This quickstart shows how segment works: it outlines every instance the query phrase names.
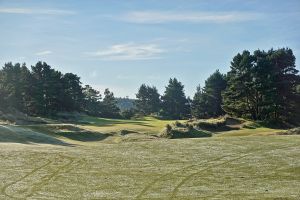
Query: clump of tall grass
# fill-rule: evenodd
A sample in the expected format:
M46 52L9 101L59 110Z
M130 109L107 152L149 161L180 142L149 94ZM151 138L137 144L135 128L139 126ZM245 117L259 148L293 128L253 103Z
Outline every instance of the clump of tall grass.
M176 123L176 121L173 125L167 124L163 131L161 132L159 136L165 138L175 139L178 138L192 138L207 137L211 137L212 135L210 132L201 130L195 129L193 125L188 123Z

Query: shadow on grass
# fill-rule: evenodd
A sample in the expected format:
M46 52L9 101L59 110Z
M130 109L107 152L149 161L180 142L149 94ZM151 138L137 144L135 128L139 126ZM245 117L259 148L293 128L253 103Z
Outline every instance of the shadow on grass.
M199 130L193 129L194 130L187 131L183 131L175 130L173 131L171 139L190 138L197 138L210 137L213 135L209 132Z
M84 129L81 128L75 125L69 124L55 124L57 125L39 126L41 125L33 126L27 126L36 131L44 133L45 133L52 136L53 137L57 138L58 137L63 137L76 141L88 142L95 141L100 141L105 139L108 137L114 135L112 134L104 134L99 132L95 132Z
M61 132L55 133L55 135L64 137L72 140L84 142L99 141L106 139L108 137L114 135L112 134L103 134L98 132L82 131L73 132L65 131L66 132L62 131Z
M211 132L197 129L178 128L174 128L170 130L165 129L162 133L161 131L160 137L172 139L190 138L199 138L208 137L212 137L212 133Z
M229 131L236 130L240 130L240 128L238 127L224 126L220 127L212 128L202 128L200 129L206 130L211 132L215 132L216 133Z
M50 136L49 135L33 131L29 129L21 128L16 126L6 125L0 125L0 143L11 143L32 144L49 144L56 145L69 146L73 146L73 145L60 140L57 138Z
M103 134L98 132L94 132L83 129L73 125L34 125L22 126L4 125L0 125L0 142L13 143L34 144L32 143L41 144L48 144L68 146L74 146L74 145L64 141L59 137L62 137L76 141L86 142L97 141L101 141L114 134Z

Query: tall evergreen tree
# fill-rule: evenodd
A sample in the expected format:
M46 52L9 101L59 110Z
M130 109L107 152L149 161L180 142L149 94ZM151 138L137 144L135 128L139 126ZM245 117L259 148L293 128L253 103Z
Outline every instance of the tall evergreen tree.
M176 119L186 118L189 114L190 111L188 102L184 92L184 87L181 82L180 82L175 78L171 78L163 96L162 97L162 107L163 111L162 114L169 118Z
M273 92L274 96L273 111L273 117L276 121L280 119L288 121L296 121L300 120L295 118L300 115L299 105L300 100L300 96L297 92L297 87L300 83L300 77L298 73L299 72L296 68L295 63L296 58L295 57L292 50L288 48L282 48L275 51L272 49L268 52L272 69L271 73L272 81Z
M297 75L298 71L295 67L295 58L291 49L284 49L272 50L266 52L258 50L251 55L247 50L242 53L235 56L231 64L231 70L227 75L228 85L223 95L224 99L224 105L223 107L226 112L238 116L249 117L255 120L262 120L291 121L293 115L298 112L296 109L299 96L296 91L296 87L299 82L299 75Z
M205 105L206 99L205 101L204 96L205 98L203 90L199 84L196 89L196 93L194 95L192 102L192 116L198 118L204 118L205 116Z
M146 115L157 112L160 110L160 104L161 104L160 100L160 96L155 86L151 87L144 84L142 84L139 89L138 93L136 95L137 100L136 101L136 106L138 110L142 113Z
M63 107L60 106L63 100L61 98L62 92L62 83L61 81L62 77L61 73L51 68L47 63L43 62L39 62L34 66L32 66L32 72L33 82L32 86L33 88L32 92L33 98L32 107L31 111L35 114L41 114L43 115L54 114Z
M237 54L233 59L231 63L231 70L227 74L227 87L224 93L223 99L224 103L223 109L228 113L232 115L239 116L245 116L251 117L255 120L257 118L254 111L255 106L253 103L254 97L253 99L252 82L253 78L251 72L253 64L253 58L249 51L245 51L241 54Z
M84 95L82 90L83 90L81 85L80 78L76 74L70 73L65 73L62 78L63 90L63 108L67 111L81 111L84 101Z
M101 116L101 107L102 109L101 102L101 96L100 92L94 89L89 85L86 85L83 89L84 101L83 110L88 114L94 116Z
M221 74L218 70L212 74L205 82L205 86L202 90L199 86L193 100L193 104L192 108L193 116L200 118L204 118L215 117L222 115L225 113L221 107L222 103L222 97L221 95L222 91L226 88L226 81L224 76L225 75Z
M26 109L26 102L25 102L28 97L29 84L30 78L30 73L25 64L21 66L18 62L14 65L11 63L6 63L1 71L1 83L0 85L1 89L1 93L3 93L2 100L2 104L6 106L6 108L14 108L21 111L25 111Z
M114 118L119 118L120 116L120 110L117 106L117 102L115 98L113 93L109 91L108 87L104 92L104 97L102 103L102 115L103 117Z

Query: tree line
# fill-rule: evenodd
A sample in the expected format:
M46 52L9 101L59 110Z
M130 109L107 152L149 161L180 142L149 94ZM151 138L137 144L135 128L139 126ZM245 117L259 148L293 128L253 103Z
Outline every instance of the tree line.
M142 113L147 114L159 111L160 115L176 119L191 116L197 118L206 118L217 117L226 114L239 117L270 122L279 122L300 123L300 77L295 65L295 57L291 49L287 48L282 48L277 50L271 49L268 51L256 50L252 54L248 51L244 51L236 55L233 59L230 66L230 71L226 74L221 74L218 70L211 75L205 82L204 87L198 86L195 94L192 100L185 97L182 84L175 79L170 79L169 84L166 88L164 95L160 98L156 88L148 86L143 84L140 88L137 95L137 109Z
M116 105L116 100L113 93L107 89L105 90L103 99L99 91L95 90L89 85L82 86L80 79L76 74L70 73L63 74L59 71L55 70L45 62L40 62L28 69L25 63L21 65L20 63L13 64L9 61L0 71L0 109L3 111L9 111L13 109L32 115L39 116L50 116L55 115L60 112L84 112L91 115L105 117L119 117L119 109Z
M171 78L165 89L164 94L160 95L156 87L143 84L139 87L136 97L134 108L128 109L121 113L114 95L109 89L105 89L103 100L100 92L87 85L83 86L78 76L71 73L64 74L53 69L45 63L39 62L29 70L25 64L18 64L6 63L0 72L0 106L2 110L13 108L31 115L54 115L59 112L70 112L74 111L83 112L95 116L115 118L123 117L129 118L137 114L142 115L156 114L161 117L170 119L201 118L217 117L225 114L257 120L268 121L282 121L296 123L300 121L300 77L295 65L295 57L291 49L287 48L266 51L257 50L252 53L245 51L236 55L231 62L230 71L225 75L216 70L205 82L204 87L198 86L193 98L186 97L183 84L175 78Z

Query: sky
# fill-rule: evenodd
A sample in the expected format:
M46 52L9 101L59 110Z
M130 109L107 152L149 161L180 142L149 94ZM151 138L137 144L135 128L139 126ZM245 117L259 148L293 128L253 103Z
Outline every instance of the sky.
M296 57L296 65L299 70L300 58L300 0L159 0L46 0L0 0L0 61L1 67L7 62L25 62L29 67L39 61L45 61L54 68L63 72L71 72L80 76L83 84L88 84L102 92L108 87L118 97L128 96L133 99L141 83L156 86L162 95L169 79L175 77L184 84L186 95L192 97L198 85L204 86L205 79L218 69L223 73L229 72L231 59L238 53L244 50L254 51L258 49L265 50L287 47L292 49Z

